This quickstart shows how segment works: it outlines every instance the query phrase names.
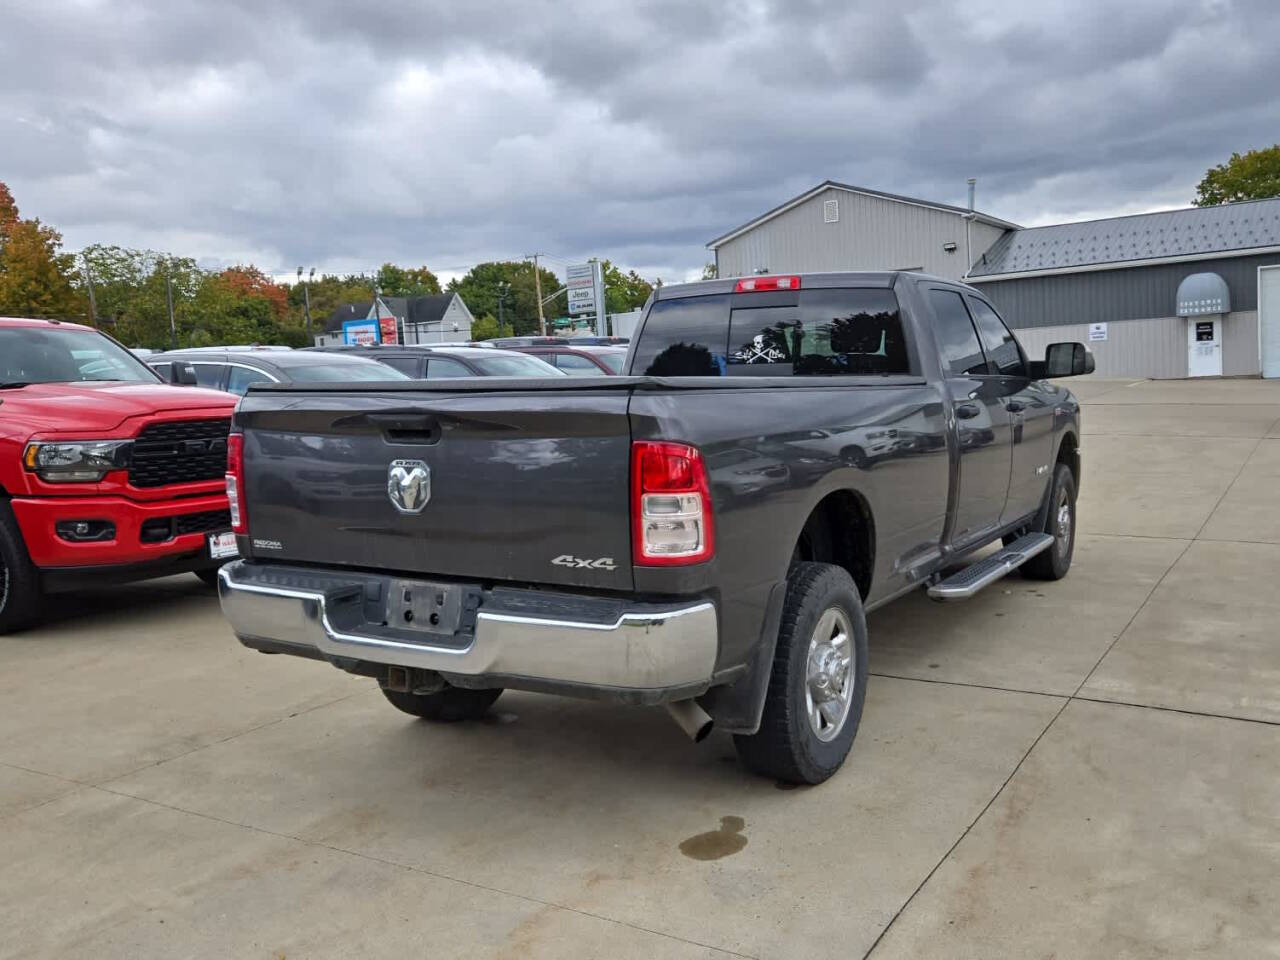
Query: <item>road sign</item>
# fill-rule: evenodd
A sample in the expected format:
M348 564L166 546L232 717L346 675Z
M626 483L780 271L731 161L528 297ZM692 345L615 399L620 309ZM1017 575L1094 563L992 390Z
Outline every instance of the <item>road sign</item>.
M571 265L566 268L566 286L568 290L568 308L571 316L598 313L598 303L597 299L598 285L598 263L592 262L584 264Z

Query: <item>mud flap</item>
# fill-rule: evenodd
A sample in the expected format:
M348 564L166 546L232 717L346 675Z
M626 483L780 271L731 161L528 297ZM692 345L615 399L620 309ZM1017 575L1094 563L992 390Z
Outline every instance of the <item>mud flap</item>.
M748 735L756 733L759 729L771 673L787 586L785 580L775 585L769 595L760 637L747 673L733 684L714 688L698 699L699 704L714 718L716 730L730 733Z

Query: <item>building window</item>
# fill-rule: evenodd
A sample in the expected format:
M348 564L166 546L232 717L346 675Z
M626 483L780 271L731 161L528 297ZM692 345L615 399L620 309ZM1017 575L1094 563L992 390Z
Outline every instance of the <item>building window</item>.
M833 223L838 222L839 218L838 199L830 199L824 201L823 205L824 223Z

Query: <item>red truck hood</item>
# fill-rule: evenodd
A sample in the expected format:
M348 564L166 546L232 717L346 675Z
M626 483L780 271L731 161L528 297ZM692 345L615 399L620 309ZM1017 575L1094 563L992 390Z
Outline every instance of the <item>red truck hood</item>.
M115 430L131 418L198 410L208 415L231 415L238 398L223 392L198 388L141 383L80 382L38 384L0 391L0 432L12 435L15 430L26 434L54 432L65 435L80 433L91 436Z

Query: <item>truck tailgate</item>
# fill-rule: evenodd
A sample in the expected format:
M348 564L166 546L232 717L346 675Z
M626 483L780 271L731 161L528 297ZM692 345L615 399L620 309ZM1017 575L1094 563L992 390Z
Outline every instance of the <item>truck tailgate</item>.
M627 390L522 391L509 389L481 392L469 391L284 390L252 391L241 404L234 423L244 433L245 489L251 555L259 559L337 565L417 574L624 590L632 587L629 505L630 434ZM429 476L429 494L418 510L423 486L419 464Z

